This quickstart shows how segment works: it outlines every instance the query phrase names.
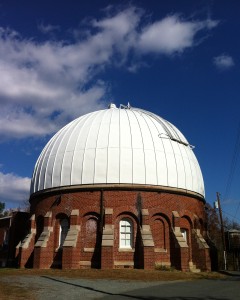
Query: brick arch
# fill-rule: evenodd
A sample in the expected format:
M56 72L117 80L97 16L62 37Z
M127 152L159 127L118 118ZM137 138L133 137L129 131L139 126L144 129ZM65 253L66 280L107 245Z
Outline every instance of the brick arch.
M170 232L171 224L169 218L165 215L161 213L156 213L158 214L153 215L151 219L151 227L154 244L156 249L169 250L170 250Z
M141 242L140 223L138 218L134 213L127 211L121 211L123 212L119 213L115 219L114 224L114 261L120 261L124 262L127 266L129 262L129 268L139 268L142 259L141 250ZM120 248L120 221L123 219L129 219L132 225L132 248L130 249L124 249Z
M138 217L133 212L127 211L123 211L119 213L116 217L116 219L120 219L118 218L124 216L128 217L128 216L134 220L134 221L138 223L139 221Z
M83 216L82 223L82 241L84 248L95 248L97 245L97 238L99 230L99 225L100 218L99 214L98 214L94 212L88 212Z
M192 261L192 232L193 224L192 220L189 216L185 215L183 215L180 219L180 229L183 233L184 230L186 235L186 240L188 247L189 251L188 252L188 260L191 261ZM183 234L184 236L184 233Z
M114 229L115 242L117 250L119 247L119 238L120 240L119 229L120 221L125 218L129 219L132 223L133 229L133 248L135 248L137 235L139 234L139 221L135 214L132 213L127 211L126 211L119 213L115 220L114 225L115 231Z
M165 221L166 219L166 221L169 225L170 226L171 226L171 222L169 216L167 214L160 212L162 213L156 213L153 215L152 215L151 219L153 219L153 220L158 217L160 217L164 219Z
M181 219L183 218L187 220L188 220L188 221L191 226L192 229L194 226L194 217L193 213L189 212L191 211L186 211L186 210L181 213L183 214L180 214Z
M92 268L100 268L101 260L101 242L100 221L100 216L98 213L94 212L88 212L83 215L82 219L81 232L81 242L82 246L81 255L81 260L85 261L89 261Z
M66 236L66 232L63 233L65 233L63 237L61 234L61 222L63 222L63 220L67 220L68 222L68 229L70 225L70 220L68 215L62 212L58 212L53 219L53 251L54 251L52 264L51 267L57 268L61 268L62 266L62 255L63 249L62 244L64 243L60 240L63 238L63 240ZM61 241L61 245L60 243Z
M192 227L193 229L193 224L191 218L189 218L189 217L185 215L181 217L180 220L180 228L184 228L190 231L191 232Z
M84 215L83 213L83 218L85 218L89 216L93 217L98 218L100 217L99 213L97 213L93 211L89 211L90 212L86 212Z
M203 223L202 225L198 216L194 215L193 226L194 229L199 229L202 233L202 227Z
M60 212L55 215L55 219L58 220L65 218L69 219L68 213L67 215L65 212Z
M69 216L67 214L60 212L62 213L58 213L55 217L53 222L54 222L53 226L54 242L54 248L57 249L58 249L59 245L59 240L60 228L60 224L61 220L65 219L69 220L68 221L69 226L70 224Z

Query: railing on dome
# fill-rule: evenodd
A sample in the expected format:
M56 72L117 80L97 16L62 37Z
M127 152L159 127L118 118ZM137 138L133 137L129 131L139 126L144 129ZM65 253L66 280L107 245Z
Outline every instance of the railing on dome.
M160 123L166 132L166 134L162 133L158 134L159 138L168 138L170 139L186 146L188 146L192 149L196 148L195 147L184 141L181 138L171 124L166 120L165 119L161 120L161 118L152 113L142 109L136 108L131 107L129 101L127 105L120 104L120 109L131 109L136 110L142 112L147 115L151 116L154 119L159 123ZM173 131L175 135L175 138L172 133L165 124L164 122L166 122L168 125Z

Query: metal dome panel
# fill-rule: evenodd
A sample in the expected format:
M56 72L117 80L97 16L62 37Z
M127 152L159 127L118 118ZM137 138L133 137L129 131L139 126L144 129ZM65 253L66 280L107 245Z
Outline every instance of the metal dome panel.
M40 155L34 169L31 186L31 194L43 190L51 188L78 185L93 184L137 184L170 187L192 191L204 196L204 185L200 168L192 149L183 135L174 125L153 113L136 108L117 108L113 104L109 109L93 112L76 119L57 132L47 144Z

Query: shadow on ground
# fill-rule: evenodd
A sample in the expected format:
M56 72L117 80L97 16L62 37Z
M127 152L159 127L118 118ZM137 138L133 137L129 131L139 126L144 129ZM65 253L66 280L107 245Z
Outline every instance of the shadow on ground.
M104 290L98 289L80 284L73 283L60 279L53 278L48 276L40 276L43 278L60 283L73 286L76 287L98 293L100 293L104 296L98 299L124 299L128 299L151 300L228 300L233 298L214 296L195 296L197 295L189 296L170 296L154 295L150 295L155 293L157 292L153 290L157 288L155 287L157 286L153 287L144 288L136 290L132 290L128 292L124 293L117 293L109 292ZM168 283L169 290L171 289L170 285L173 283ZM140 293L145 295L135 295L133 294L138 294ZM182 284L180 283L178 282L178 284Z

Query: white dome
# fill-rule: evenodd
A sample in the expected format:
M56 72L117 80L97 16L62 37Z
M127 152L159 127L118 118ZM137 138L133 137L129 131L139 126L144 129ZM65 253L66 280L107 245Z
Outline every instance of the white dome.
M169 122L154 114L137 108L126 107L117 109L115 105L110 105L108 109L92 112L76 119L57 132L47 144L39 157L34 170L31 186L31 194L42 190L54 188L84 185L111 184L137 184L176 188L197 193L204 197L204 186L201 171L196 158L188 142L179 130Z

